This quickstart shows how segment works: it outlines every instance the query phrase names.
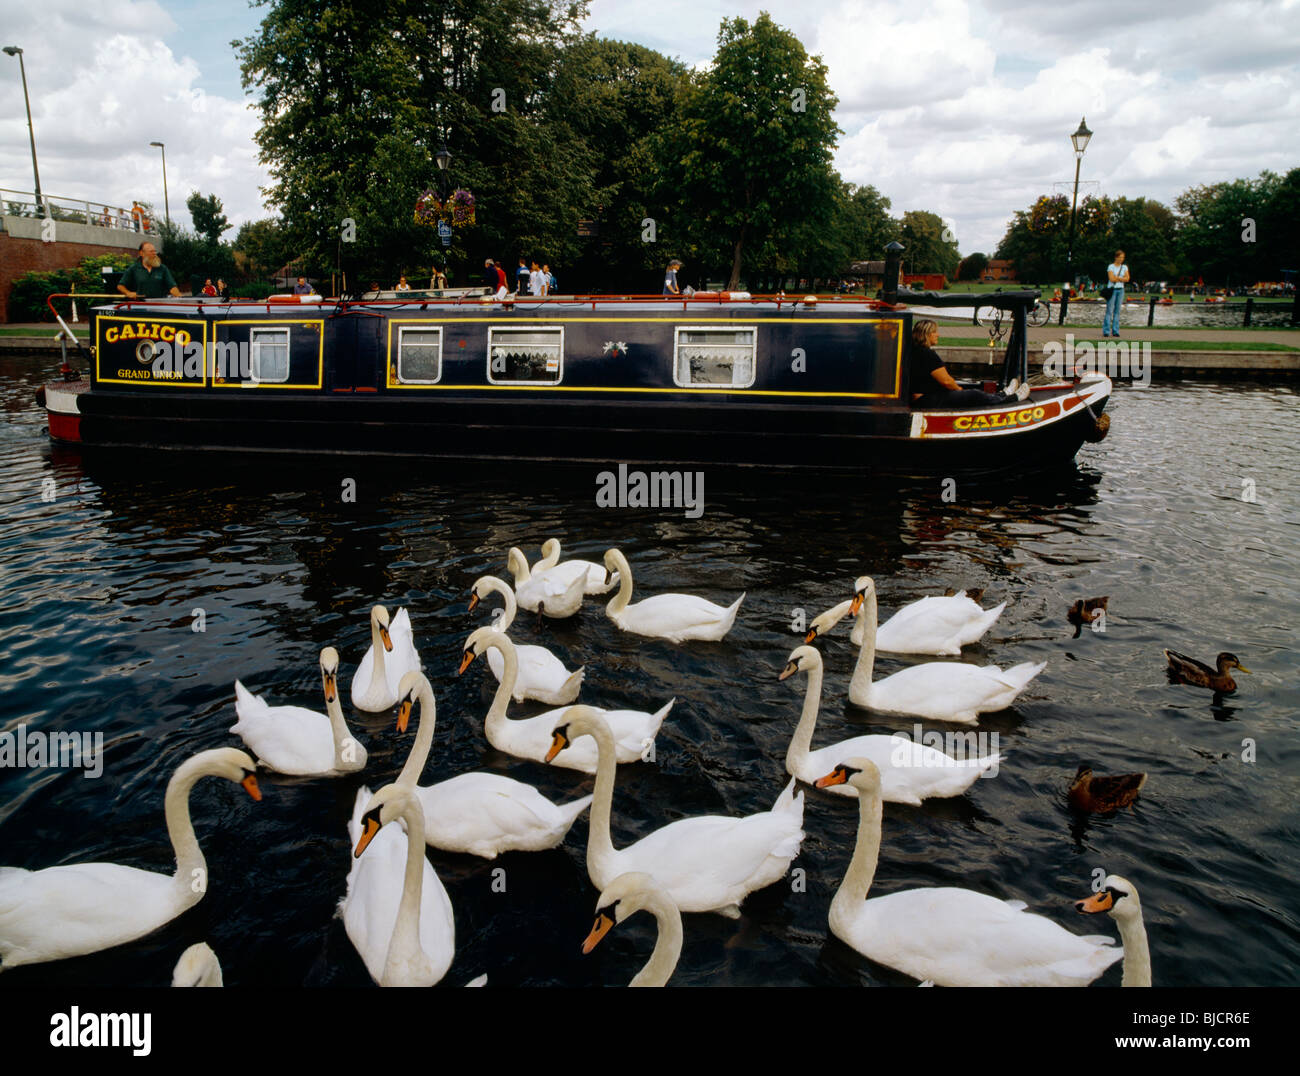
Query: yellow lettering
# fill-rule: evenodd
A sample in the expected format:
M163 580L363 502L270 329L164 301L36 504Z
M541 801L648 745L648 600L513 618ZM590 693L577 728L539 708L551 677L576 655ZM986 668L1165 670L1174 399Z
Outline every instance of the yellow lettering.
M1046 413L1045 409L1041 407L1036 407L1033 412L1033 418L1036 420L1042 419Z
M955 430L968 430L971 425L971 419L968 417L960 417L955 419L953 425Z
M105 333L105 341L109 343L113 343L117 341L119 332L118 328L114 326L107 329Z
M136 339L136 334L131 325L123 325L118 339L123 341Z
M176 334L176 330L171 326L162 326L159 332L159 338L165 342L170 342L174 341Z
M184 330L175 330L175 341L182 346L188 344L192 338L189 333Z

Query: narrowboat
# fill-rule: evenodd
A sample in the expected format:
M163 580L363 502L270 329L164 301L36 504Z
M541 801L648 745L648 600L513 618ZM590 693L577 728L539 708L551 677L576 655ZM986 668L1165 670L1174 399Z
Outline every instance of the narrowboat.
M73 370L39 390L52 440L89 446L135 446L191 452L238 449L261 453L339 453L472 460L718 464L913 475L1024 472L1070 464L1084 442L1103 435L1111 382L1101 374L1064 380L1037 376L1026 401L969 411L913 411L909 375L913 303L940 307L998 305L1013 322L999 382L1027 375L1024 317L1036 291L971 297L893 290L876 300L745 296L482 298L353 301L294 296L292 301L134 300L94 307L86 377Z

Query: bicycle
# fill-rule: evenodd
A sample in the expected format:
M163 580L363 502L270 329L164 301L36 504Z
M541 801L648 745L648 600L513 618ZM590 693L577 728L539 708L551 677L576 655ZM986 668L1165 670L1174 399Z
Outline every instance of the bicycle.
M977 312L977 321L981 326L996 330L1001 328L1001 324L1004 319L1009 317L1009 312L996 307L980 307ZM1026 321L1029 326L1036 327L1042 327L1050 322L1050 302L1035 300L1033 307L1026 311Z

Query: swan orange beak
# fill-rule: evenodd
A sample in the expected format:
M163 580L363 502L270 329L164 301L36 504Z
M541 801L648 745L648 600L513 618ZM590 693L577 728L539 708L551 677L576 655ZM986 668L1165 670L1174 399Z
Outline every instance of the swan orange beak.
M560 730L556 730L553 734L553 742L545 758L545 762L550 763L558 754L562 750L569 746L569 742L564 732Z
M783 681L794 674L798 671L798 667L796 661L789 661L786 665L778 677L779 681Z
M336 681L335 676L331 673L326 673L324 679L325 697L327 704L333 704L336 698Z
M462 660L459 666L457 675L462 675L474 660L477 654L472 650L468 649L463 652Z
M400 706L397 721L397 730L400 734L406 732L412 708L412 704L410 699L404 699Z
M582 944L582 951L584 955L589 954L599 943L614 925L614 918L603 910L598 912L592 930Z
M864 592L857 592L852 599L849 610L849 615L856 616L864 601Z
M815 783L815 787L820 788L825 788L841 784L847 783L847 773L842 765L830 773L818 779Z
M818 629L812 627L807 634L804 641L804 645L809 645L818 637Z
M371 814L363 818L364 828L358 841L354 854L354 858L359 858L380 829L378 818Z
M481 600L480 599L476 591L472 590L468 606L468 611L473 612Z
M255 775L250 773L240 782L241 786L250 796L254 801L261 802L262 796Z
M1102 891L1086 899L1075 902L1076 911L1087 914L1094 914L1108 911L1113 907L1114 901L1113 895L1107 891Z
M381 626L379 630L382 643L387 652L392 652L393 646L390 635L387 628Z

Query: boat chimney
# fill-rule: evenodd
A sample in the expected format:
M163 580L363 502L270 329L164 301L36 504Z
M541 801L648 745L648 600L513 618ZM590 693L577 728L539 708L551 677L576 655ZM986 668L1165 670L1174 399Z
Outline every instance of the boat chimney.
M898 285L902 254L905 249L904 245L897 241L893 241L885 247L886 253L882 298L885 302L893 304L898 301Z

